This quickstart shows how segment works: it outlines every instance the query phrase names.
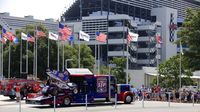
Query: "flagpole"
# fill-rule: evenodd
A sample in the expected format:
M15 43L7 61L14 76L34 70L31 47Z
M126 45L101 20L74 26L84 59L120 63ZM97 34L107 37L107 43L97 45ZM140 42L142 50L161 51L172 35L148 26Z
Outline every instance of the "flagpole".
M28 41L26 41L26 72L28 76Z
M126 64L126 84L128 84L128 62L129 64L128 56L129 52L128 51L128 45L129 43L127 41L127 47L126 45L127 49L127 53L126 58L127 59Z
M2 68L2 63L1 65L2 61L2 57L1 59L2 54L1 56L2 52L2 48L1 48L3 43L0 43L0 73L3 79ZM1 37L2 37L2 36L1 35Z
M58 46L57 44L58 47L57 48L57 71L59 71L59 38L57 42Z
M21 37L20 50L20 77L22 73L22 39Z
M3 49L3 42L2 44L2 51L1 49L2 53L2 58L1 56L2 60L2 64L1 62L2 66L1 65L2 69L2 76L3 74L3 67L4 69L3 65L3 61L4 63L3 58L3 52L4 54Z
M10 78L10 58L11 52L10 41L9 43L9 54L8 67L8 78Z
M96 41L95 44L95 71L94 71L96 75L96 69L97 65L96 60L96 52L97 54L96 47Z
M78 58L79 56L78 62L78 66L80 69L80 36L78 40L79 40L79 51Z
M35 52L35 56L36 54L35 59L35 78L37 81L37 42L38 38L37 40L38 37L36 33L37 29L37 25L36 24L36 29L35 33L36 37L35 35L36 39Z
M157 62L156 60L157 68L157 85L159 85L159 72L158 74L159 68L159 63L158 54L159 56L158 51L159 51L158 46L160 44L157 43L156 51L157 57Z
M48 70L49 68L49 37L48 39L48 54L47 65Z
M62 59L63 63L62 61L63 66L62 67L62 71L64 71L64 41L62 42L63 52L63 61Z
M35 56L36 52L35 54L36 42L36 38L34 34L35 43L34 41L33 55L33 74L35 78L35 63L36 61L35 62L36 58L35 60L36 54Z
M98 42L98 74L100 74L100 44Z
M182 57L181 56L182 51L181 48L182 50L181 45L181 40L180 42L180 55L179 53L180 57L180 61L179 72L180 73L179 76L179 87L180 89L182 85L181 82L181 77L182 75L181 70L182 66L181 68L182 65L181 60Z
M78 65L79 63L78 67L80 68L80 37L78 38L79 42L79 52L78 56L79 60L78 58ZM79 3L80 7L80 21L82 21L82 0L80 0L80 5Z

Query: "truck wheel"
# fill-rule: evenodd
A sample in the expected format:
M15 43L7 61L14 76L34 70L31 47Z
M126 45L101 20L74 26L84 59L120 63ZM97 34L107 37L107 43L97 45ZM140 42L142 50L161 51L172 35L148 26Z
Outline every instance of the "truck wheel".
M15 96L9 96L10 99L14 100L15 98Z
M124 102L125 104L129 104L133 101L133 97L129 95L125 96Z
M71 101L69 97L65 97L63 101L62 107L63 106L70 106L71 105Z

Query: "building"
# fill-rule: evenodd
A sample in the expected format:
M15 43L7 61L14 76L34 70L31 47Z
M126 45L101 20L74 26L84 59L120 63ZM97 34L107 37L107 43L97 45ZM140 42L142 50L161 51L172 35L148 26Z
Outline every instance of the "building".
M54 20L50 18L51 19L40 20L36 19L35 20L33 16L29 15L30 16L25 16L24 18L20 17L16 17L10 16L10 14L6 12L2 12L4 13L0 13L0 25L6 28L6 29L10 29L11 28L14 33L15 29L19 29L24 28L27 26L25 25L32 24L42 24L44 25L51 31L57 32L58 30L58 22L57 22Z
M160 62L170 58L172 56L176 55L178 51L177 45L172 43L177 39L177 29L182 23L186 14L186 9L190 7L194 9L200 7L200 0L75 0L74 2L66 11L61 17L63 22L69 23L73 23L73 21L80 22L82 30L92 36L90 42L80 42L90 45L93 51L97 61L99 60L102 64L107 64L112 57L124 57L128 55L129 59L129 69L142 69L143 66L156 67ZM127 30L138 33L139 37L138 42L134 42L127 47L126 41L127 35ZM99 43L95 41L95 31L100 31L108 35L108 41L105 43ZM162 44L157 44L155 40L155 36L157 33L161 35L162 40ZM95 45L100 45L100 61L97 55L98 55ZM133 77L140 77L140 74L128 71ZM144 78L140 82L140 84L144 84Z
M105 54L100 56L101 63L108 62L110 57L115 56L126 56L126 43L125 41L127 33L126 27L129 29L132 27L132 31L137 32L143 36L139 38L138 44L137 42L136 44L135 54L131 51L128 53L133 55L130 56L137 59L132 60L135 60L136 64L134 62L129 64L131 68L140 68L143 66L156 66L158 61L157 62L156 57L162 60L166 60L177 53L176 45L171 44L173 40L174 42L176 38L176 29L169 28L170 24L172 26L178 25L182 23L184 19L187 7L196 8L200 6L200 2L195 0L164 0L160 1L152 0L128 0L130 1L124 0L76 0L72 5L72 6L68 8L62 17L62 21L66 22L73 21L77 21L81 20L82 27L81 29L87 33L92 36L92 42L95 38L95 31L100 31L108 34L108 45L107 51L103 51L99 54ZM144 37L149 37L153 38L157 32L154 32L159 28L161 35L163 43L159 54L157 54L156 49L155 40L150 40ZM114 17L114 21L117 25L121 24L121 31L117 28L111 28L113 23L111 17ZM118 39L122 39L124 41L121 43L115 43L115 45L111 42L116 41L116 36L114 37L112 36L117 34ZM122 26L128 21L132 21L132 23L136 23L136 26L126 26ZM114 52L108 49L112 47L114 49L119 49L124 53ZM95 52L94 44L95 46L95 42L88 43ZM99 49L106 49L105 45L101 45ZM156 24L156 28L154 23L160 23L160 29ZM123 15L123 17L117 19L117 17ZM141 29L145 27L151 29ZM125 18L126 15L130 19ZM131 47L130 45L130 50L132 50ZM169 41L166 39L170 39Z

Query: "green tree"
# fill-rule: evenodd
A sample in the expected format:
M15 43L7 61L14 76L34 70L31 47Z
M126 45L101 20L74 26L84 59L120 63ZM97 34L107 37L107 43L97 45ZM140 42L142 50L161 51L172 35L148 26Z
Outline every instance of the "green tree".
M113 75L115 75L117 79L117 83L122 83L120 84L126 83L126 72L125 74L124 70L126 66L126 59L121 57L122 58L114 57L110 62L110 63L115 64L116 64L116 68L112 68L111 73Z
M189 50L186 50L184 53L184 57L185 57L187 62L186 67L191 69L192 71L199 70L200 70L200 49L199 45L200 41L200 8L194 10L190 9L187 10L187 14L183 24L182 27L178 33L178 35L180 38L179 42L180 41L184 44L188 46Z
M177 88L175 89L179 88L179 75L180 77L179 68L180 59L179 55L171 57L169 60L168 60L164 62L159 65L159 69L158 71L160 76L159 77L159 81L161 86L164 87L173 88ZM183 75L184 73L184 77L182 79L182 85L193 85L194 83L190 78L191 74L192 75L190 70L186 70L185 68L185 64L186 64L184 60L184 57L182 60L182 66L181 71ZM154 79L154 83L156 84L156 79Z

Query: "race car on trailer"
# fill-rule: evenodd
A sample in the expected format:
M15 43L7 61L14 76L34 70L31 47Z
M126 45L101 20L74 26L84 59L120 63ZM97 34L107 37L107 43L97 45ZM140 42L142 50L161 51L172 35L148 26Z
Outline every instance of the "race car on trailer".
M117 100L129 104L133 101L134 94L130 91L130 85L128 84L116 84L116 77L112 76L104 75L95 75L88 69L78 69L70 68L72 69L67 69L64 73L52 72L47 72L47 73L51 78L52 79L57 81L58 82L53 81L52 84L51 84L44 88L42 94L31 94L27 96L26 103L29 104L42 104L40 105L46 104L53 105L53 96L56 96L56 103L57 105L68 106L72 103L86 103L85 98L87 93L87 101L88 103L92 103L97 101L101 101L103 102L108 101L115 98L115 93L117 93Z

